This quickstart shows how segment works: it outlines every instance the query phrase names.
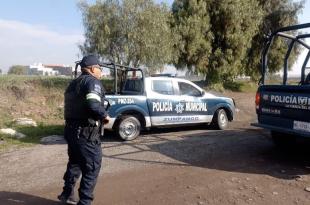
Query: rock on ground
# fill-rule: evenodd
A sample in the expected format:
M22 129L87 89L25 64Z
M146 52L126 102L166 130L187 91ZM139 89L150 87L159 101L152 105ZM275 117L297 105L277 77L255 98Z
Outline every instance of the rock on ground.
M33 120L29 118L16 118L18 119L14 119L13 122L14 124L19 125L25 125L30 126L37 127L37 123Z
M63 136L61 135L52 135L50 136L44 137L39 141L43 144L46 144L65 143L65 140Z
M0 132L4 134L11 135L9 136L15 137L19 139L26 137L26 135L18 132L16 130L9 128L2 128L4 129L0 129Z

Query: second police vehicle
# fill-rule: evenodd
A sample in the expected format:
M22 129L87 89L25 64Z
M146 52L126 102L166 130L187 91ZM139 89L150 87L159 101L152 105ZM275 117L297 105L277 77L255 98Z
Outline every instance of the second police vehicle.
M272 138L276 145L287 147L291 147L297 138L310 138L310 67L307 66L310 58L310 43L305 39L310 39L310 35L309 31L310 27L310 23L305 24L295 25L281 28L267 37L262 55L262 67L261 72L262 76L259 87L256 94L256 102L257 123L253 123L252 125L270 130ZM269 64L268 55L273 43L281 39L284 39L288 45L287 51L284 60L280 81L276 77L272 76L268 78L268 62ZM290 56L296 45L298 45L305 50L306 55L304 59L300 58L300 59L304 60L302 65L298 67L298 64L296 67L300 69L298 75L293 77L288 74ZM297 32L303 29L309 29L307 30L303 30L303 33Z

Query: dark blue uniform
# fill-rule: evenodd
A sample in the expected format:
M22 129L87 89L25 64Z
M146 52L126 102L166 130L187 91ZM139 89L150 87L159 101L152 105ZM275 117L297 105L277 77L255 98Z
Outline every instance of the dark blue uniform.
M74 186L81 173L82 175L79 191L80 200L78 204L83 205L90 204L93 199L93 192L101 166L102 158L102 154L100 138L100 133L101 123L107 114L103 105L104 95L104 90L100 81L93 76L87 73L82 73L78 78L72 81L65 92L65 119L66 121L64 133L65 138L68 144L68 151L69 161L67 165L67 169L64 176L65 183L62 195L68 197L74 193Z

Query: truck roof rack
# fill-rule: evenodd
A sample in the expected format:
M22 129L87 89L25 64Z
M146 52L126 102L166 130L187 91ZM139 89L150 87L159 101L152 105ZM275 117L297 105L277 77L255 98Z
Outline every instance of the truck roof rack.
M176 75L167 73L166 74L164 73L162 74L152 74L151 77L176 77Z
M144 79L143 70L140 68L136 68L119 64L117 64L113 62L100 62L99 66L106 68L113 70L114 70L114 93L117 94L118 87L117 89L118 79L117 70L120 70L124 72L133 71L137 71L141 72L142 78L143 79ZM77 76L77 69L80 64L81 61L76 61L75 64L74 78L78 77Z

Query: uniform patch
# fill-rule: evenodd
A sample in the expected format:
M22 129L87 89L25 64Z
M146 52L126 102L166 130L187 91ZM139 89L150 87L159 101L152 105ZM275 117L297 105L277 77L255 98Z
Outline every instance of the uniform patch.
M101 94L101 86L99 84L95 84L94 87L94 91L99 94Z

